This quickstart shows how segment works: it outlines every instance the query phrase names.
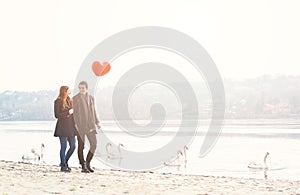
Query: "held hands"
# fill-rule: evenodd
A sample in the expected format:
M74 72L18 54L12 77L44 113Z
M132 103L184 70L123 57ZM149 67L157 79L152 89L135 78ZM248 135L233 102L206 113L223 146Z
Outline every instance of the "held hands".
M73 114L74 110L72 109L70 109L69 112L70 115Z

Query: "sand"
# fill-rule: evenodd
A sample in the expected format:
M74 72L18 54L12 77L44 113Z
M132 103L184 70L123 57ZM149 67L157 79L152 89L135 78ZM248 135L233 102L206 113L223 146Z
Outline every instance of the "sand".
M271 194L300 194L300 181L252 179L225 177L192 175L166 174L153 172L129 172L113 170L108 170L96 169L96 173L81 173L79 168L73 168L71 173L60 172L58 166L24 164L24 163L0 161L0 193L3 194L91 194L181 194Z

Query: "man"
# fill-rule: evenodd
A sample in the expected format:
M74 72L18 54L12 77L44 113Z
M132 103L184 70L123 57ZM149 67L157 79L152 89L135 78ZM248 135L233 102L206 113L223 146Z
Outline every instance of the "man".
M96 128L101 128L99 124L99 120L96 114L95 107L95 102L93 97L87 93L88 85L84 80L79 83L79 93L73 97L73 105L74 113L73 113L76 125L77 125L79 135L77 136L78 142L78 154L79 162L82 167L82 172L94 172L90 164L97 146L97 142L96 135L97 133ZM85 162L83 153L85 142L85 136L89 141L90 145L90 149L88 153Z

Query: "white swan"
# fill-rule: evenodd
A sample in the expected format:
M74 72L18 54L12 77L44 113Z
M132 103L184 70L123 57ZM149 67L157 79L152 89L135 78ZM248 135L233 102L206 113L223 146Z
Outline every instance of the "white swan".
M31 153L27 154L23 154L22 157L22 161L25 162L38 161L40 157L39 157L34 149L31 149Z
M125 147L124 146L121 142L118 146L119 157L122 158L123 158L122 155L121 151L121 147Z
M111 155L112 157L112 154L110 153L108 148L112 146L112 144L111 143L107 143L106 146L106 155L109 159Z
M183 151L184 155L184 161L185 167L186 169L187 161L187 154L186 154L188 149L190 149L185 145L183 150L184 152Z
M266 161L269 154L269 152L266 152L265 156L264 157L264 165L258 164L260 163L251 162L248 164L248 168L250 169L257 170L268 170L267 162Z
M36 151L33 147L31 150L31 153L22 155L22 161L25 162L29 163L36 162L44 163L44 159L43 161L44 155L44 147L45 147L43 143L41 145L41 149L40 154L37 152Z
M40 163L42 164L46 164L44 160L44 152L45 146L42 142L41 147L40 152L41 150L40 155Z
M173 164L165 162L164 163L165 166L169 166L174 167L175 166L176 167L180 167L181 166L180 161L180 156L184 155L183 154L180 150L177 152L177 164Z

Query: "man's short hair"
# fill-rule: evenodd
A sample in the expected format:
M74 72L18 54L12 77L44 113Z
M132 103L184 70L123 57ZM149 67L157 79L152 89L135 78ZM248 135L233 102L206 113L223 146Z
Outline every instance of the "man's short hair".
M78 84L81 85L85 85L85 86L88 90L88 83L86 81L82 81Z

